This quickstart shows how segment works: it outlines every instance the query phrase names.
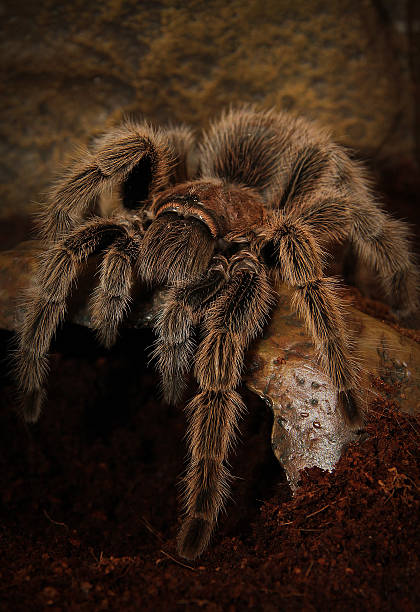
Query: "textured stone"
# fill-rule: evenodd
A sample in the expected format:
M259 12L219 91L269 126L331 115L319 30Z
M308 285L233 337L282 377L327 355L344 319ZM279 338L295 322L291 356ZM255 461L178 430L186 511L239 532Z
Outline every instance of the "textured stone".
M292 487L299 481L299 472L306 467L317 466L328 470L332 469L349 443L358 440L363 433L348 424L337 404L337 392L326 375L320 370L313 345L302 324L290 311L289 293L283 286L280 293L279 303L264 334L264 338L255 342L249 355L245 383L269 404L273 411L272 445L274 453L285 469ZM355 335L355 347L361 362L360 385L366 406L378 390L371 385L372 377L378 377L393 386L394 397L403 411L412 414L420 414L420 344L398 333L393 327L354 308L349 308L349 319Z
M413 139L414 105L410 81L407 24L404 2L332 1L251 0L246 3L236 0L138 2L134 0L95 2L17 0L0 6L2 80L9 94L0 100L0 185L1 217L24 213L34 208L59 164L76 145L86 142L127 113L142 113L155 122L182 121L201 129L228 104L255 103L263 107L286 108L330 126L339 141L375 156L379 153L396 157L412 156L414 146Z

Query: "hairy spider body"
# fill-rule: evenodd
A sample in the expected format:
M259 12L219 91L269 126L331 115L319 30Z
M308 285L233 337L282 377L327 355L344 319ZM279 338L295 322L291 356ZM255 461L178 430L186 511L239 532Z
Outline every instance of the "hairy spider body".
M338 394L339 404L350 422L359 423L361 402L357 373L358 369L337 280L325 275L324 251L330 244L348 240L360 260L376 272L394 309L405 315L417 308L417 277L409 247L407 228L381 210L372 197L363 169L323 131L309 123L285 114L244 109L225 113L203 137L197 153L199 168L191 173L189 156L194 144L188 128L154 129L147 124L129 122L98 140L90 152L82 152L55 185L40 220L45 247L34 283L28 290L16 359L18 382L23 395L25 419L36 421L44 399L50 341L65 315L67 297L81 267L93 253L103 252L98 284L91 297L92 320L100 341L109 347L115 342L119 326L130 304L132 284L137 277L149 285L166 287L165 300L155 322L156 340L154 351L166 401L176 403L183 398L187 373L192 369L199 389L187 406L189 463L184 482L185 517L179 536L179 553L193 559L205 550L228 493L230 476L226 464L245 405L237 391L247 346L262 330L275 302L275 284L279 279L292 287L292 308L302 317ZM109 217L94 216L98 203L117 198L121 207Z

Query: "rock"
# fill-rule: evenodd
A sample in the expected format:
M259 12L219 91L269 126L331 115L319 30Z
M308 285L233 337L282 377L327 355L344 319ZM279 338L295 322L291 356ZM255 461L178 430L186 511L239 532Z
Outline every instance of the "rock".
M333 468L346 446L363 436L363 432L349 425L337 405L337 392L318 365L313 345L300 320L290 312L289 291L283 286L280 290L279 302L263 338L256 341L251 349L248 360L248 370L245 376L246 384L269 404L273 411L272 447L277 458L284 467L291 485L296 487L301 469L316 466L329 471ZM372 388L371 377L379 377L391 385L395 385L393 399L399 402L400 409L410 414L420 414L420 344L401 334L389 325L354 308L349 308L350 320L355 333L356 350L359 354L361 365L361 387L367 403L377 391Z
M262 338L254 342L248 355L245 379L247 386L265 400L273 410L272 444L275 455L286 471L290 483L294 488L298 483L300 469L315 466L328 470L332 470L348 443L359 440L362 432L348 425L337 405L337 392L318 364L312 343L299 319L290 312L289 289L280 286L278 303ZM351 325L355 332L356 346L362 368L361 385L367 401L373 392L370 377L379 377L386 383L393 385L395 399L403 411L412 414L420 414L420 345L391 326L354 308L349 308ZM16 307L16 298L29 283L40 247L37 242L31 241L12 251L0 253L0 329L15 330L19 321L20 311ZM94 273L97 261L92 260L90 269L83 276L70 302L69 317L74 323L90 326L90 316L86 307L87 297L94 283ZM134 300L135 305L126 324L137 327L148 326L161 300L161 294L156 292Z
M2 34L0 48L5 94L0 105L1 162L0 169L0 219L32 210L40 199L59 163L72 151L127 114L143 114L155 123L185 122L200 130L227 105L249 103L293 111L331 127L338 141L368 153L370 159L382 156L399 160L414 157L413 127L416 109L410 70L411 30L414 35L404 3L303 0L299 2L252 0L248 2L217 0L207 2L162 0L158 2L88 2L84 3L16 0L0 6Z

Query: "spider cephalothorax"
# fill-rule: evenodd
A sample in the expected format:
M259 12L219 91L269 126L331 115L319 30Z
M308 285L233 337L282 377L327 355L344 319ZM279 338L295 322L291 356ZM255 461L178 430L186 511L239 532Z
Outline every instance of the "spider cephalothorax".
M163 305L156 319L154 355L160 372L165 400L177 403L184 395L186 375L192 368L199 390L187 406L189 465L184 481L185 516L179 539L179 553L191 559L201 554L207 545L228 492L229 474L225 463L245 407L237 391L247 345L262 330L275 300L274 284L280 279L292 288L292 308L303 318L318 350L320 359L335 385L340 405L349 420L357 423L360 413L360 394L357 390L357 364L336 280L325 275L324 252L331 243L347 240L360 261L375 271L394 310L406 315L416 308L417 279L409 249L406 226L383 212L374 200L361 167L317 127L285 114L244 109L225 113L203 137L197 151L198 169L191 173L189 159L194 140L187 128L153 129L148 124L129 122L98 140L92 150L82 153L55 185L41 218L41 230L45 246L34 282L28 290L16 361L26 420L37 420L45 394L49 344L66 311L66 299L81 267L92 253L102 252L98 283L91 296L92 321L100 340L108 347L116 340L118 328L130 304L133 280L166 288ZM94 216L100 204L111 199L120 202L111 216Z

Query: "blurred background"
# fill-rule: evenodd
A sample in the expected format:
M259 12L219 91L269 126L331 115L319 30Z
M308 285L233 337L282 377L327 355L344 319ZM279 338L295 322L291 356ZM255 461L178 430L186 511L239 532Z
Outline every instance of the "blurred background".
M115 0L96 2L85 0L17 0L0 4L0 51L3 88L0 105L0 241L4 249L29 236L32 213L60 164L77 144L85 143L127 114L142 114L156 123L185 122L200 130L227 105L249 102L265 107L287 109L331 127L336 140L355 149L371 168L386 204L400 216L416 224L420 135L419 108L419 71L420 3L416 0L227 0L161 0L157 1Z

